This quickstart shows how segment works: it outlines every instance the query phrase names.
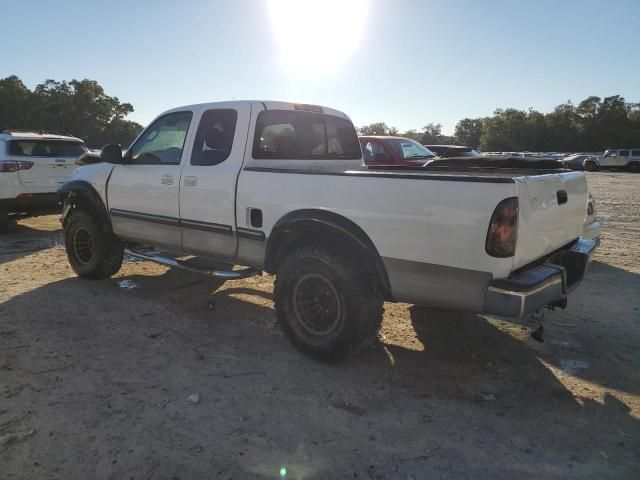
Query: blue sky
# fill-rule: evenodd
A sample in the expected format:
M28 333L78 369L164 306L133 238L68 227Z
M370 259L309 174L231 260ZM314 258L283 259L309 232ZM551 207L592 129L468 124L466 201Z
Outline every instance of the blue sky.
M639 52L640 0L579 1L569 0L504 1L492 0L358 0L322 1L324 11L302 19L275 17L284 10L273 10L268 0L98 1L80 0L39 1L17 0L2 3L4 49L0 55L0 77L16 74L31 88L49 77L58 80L89 78L97 80L108 93L133 104L136 110L130 118L145 125L163 110L190 103L234 99L294 100L334 107L349 114L357 126L381 120L400 129L420 128L428 122L443 123L445 132L450 134L459 118L489 115L499 107L534 108L544 112L569 99L578 101L590 95L623 95L629 101L640 102L640 71ZM301 50L314 52L323 66L318 70L299 63ZM315 7L295 9L302 17ZM358 1L357 10L344 6L353 1ZM290 23L294 35L286 35Z

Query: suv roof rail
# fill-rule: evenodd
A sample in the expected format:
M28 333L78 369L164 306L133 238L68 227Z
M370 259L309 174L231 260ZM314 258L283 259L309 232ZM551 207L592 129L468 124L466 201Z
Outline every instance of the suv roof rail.
M40 129L28 129L6 128L0 128L0 133L4 133L10 135L14 133L36 133L42 135L48 135L74 136L67 132L55 131L51 131Z

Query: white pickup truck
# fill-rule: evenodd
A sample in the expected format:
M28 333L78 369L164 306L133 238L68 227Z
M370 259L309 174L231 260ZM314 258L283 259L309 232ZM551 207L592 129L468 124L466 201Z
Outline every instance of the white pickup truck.
M78 168L73 179L60 189L65 203L62 219L69 261L78 276L103 279L119 271L124 252L168 265L193 269L224 279L242 278L265 271L276 275L274 295L277 316L286 335L297 348L313 357L330 361L343 358L375 339L381 322L383 301L396 301L519 318L547 307L566 307L567 296L583 277L595 248L595 241L580 237L587 212L587 184L583 173L564 170L502 169L464 166L370 169L364 166L356 132L349 118L342 112L319 106L279 102L237 101L186 106L163 113L137 138L123 156L119 145L104 147L101 162ZM194 256L226 264L227 268L189 266L183 257Z

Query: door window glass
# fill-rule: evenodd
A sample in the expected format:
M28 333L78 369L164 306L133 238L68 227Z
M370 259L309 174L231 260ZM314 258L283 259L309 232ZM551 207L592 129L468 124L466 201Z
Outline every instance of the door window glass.
M155 121L151 126L146 129L142 135L130 149L127 155L130 164L148 164L152 165L157 164L178 165L180 162L186 136L192 116L192 112L176 112L164 116Z
M633 150L632 152L632 156L636 157L640 156L640 150Z
M378 161L388 161L389 158L383 146L377 142L370 141L366 143L366 144L363 150L364 158L365 162Z
M226 160L229 156L232 150L237 118L237 111L232 109L215 109L207 111L203 114L198 127L191 156L191 165L207 166L216 165Z
M627 150L620 150L619 152L619 156L624 157L630 156L629 155L629 151Z
M421 144L411 139L392 139L388 141L388 143L394 151L404 159L424 159L433 158L435 155L428 149ZM525 157L521 153L520 156Z

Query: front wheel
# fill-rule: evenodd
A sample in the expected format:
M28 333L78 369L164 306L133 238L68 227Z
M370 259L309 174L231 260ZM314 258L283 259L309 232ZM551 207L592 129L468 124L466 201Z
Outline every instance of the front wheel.
M597 165L593 162L587 162L584 164L584 168L586 171L593 172L597 171Z
M313 248L304 248L293 253L284 260L277 272L274 294L277 317L285 335L297 349L315 359L330 362L340 361L373 342L376 338L382 321L383 301L349 263L325 250Z
M111 233L106 233L91 215L81 210L75 210L69 217L64 227L65 243L69 263L78 276L93 279L101 279L110 277L119 271L123 260L123 243Z

